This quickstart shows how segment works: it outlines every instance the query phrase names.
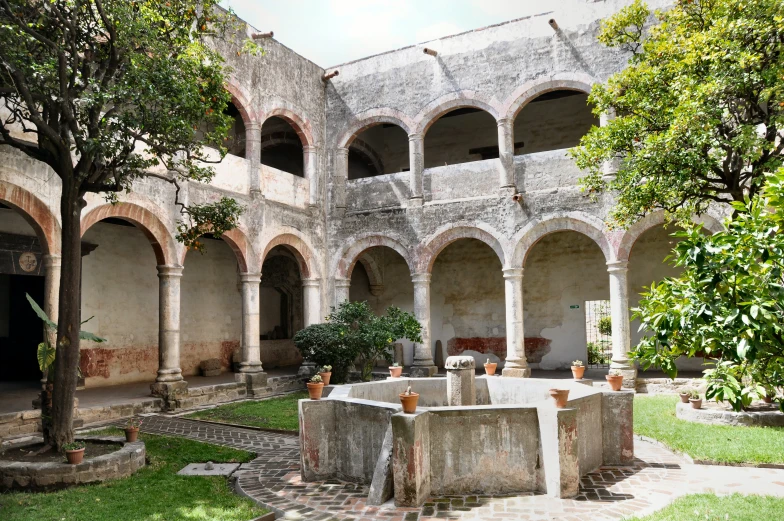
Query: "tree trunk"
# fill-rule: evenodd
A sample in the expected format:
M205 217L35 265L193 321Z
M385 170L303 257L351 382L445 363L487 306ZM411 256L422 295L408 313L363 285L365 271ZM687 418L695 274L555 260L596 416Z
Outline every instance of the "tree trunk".
M72 179L64 178L61 199L62 239L62 263L59 293L59 309L56 352L52 401L52 415L48 437L50 443L60 451L63 445L73 441L73 419L75 391L77 386L80 355L79 333L81 322L81 241L80 218L84 202L83 197Z

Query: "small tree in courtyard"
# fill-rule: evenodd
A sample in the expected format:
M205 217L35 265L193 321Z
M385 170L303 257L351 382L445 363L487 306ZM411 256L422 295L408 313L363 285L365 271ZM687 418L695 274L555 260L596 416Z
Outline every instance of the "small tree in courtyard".
M80 218L87 193L104 194L111 202L138 179L152 176L177 185L182 180L209 181L215 173L209 166L203 144L213 145L225 154L222 144L231 120L223 113L230 98L224 87L225 66L222 57L207 44L209 39L233 34L234 17L217 9L217 0L173 0L165 2L146 0L0 0L0 143L48 165L57 174L56 187L61 190L62 263L50 423L44 433L47 442L59 448L73 440L72 416L79 361L79 334L81 318L81 273ZM241 209L235 200L224 198L214 203L183 207L178 238L189 246L198 246L197 237L208 231L217 236L235 226Z

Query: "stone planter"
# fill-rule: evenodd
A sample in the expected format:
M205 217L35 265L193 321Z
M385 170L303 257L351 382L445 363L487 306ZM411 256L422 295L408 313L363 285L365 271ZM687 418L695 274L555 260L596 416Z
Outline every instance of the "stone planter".
M410 394L400 393L399 395L403 410L404 413L411 414L416 411L419 394L413 392Z
M485 371L488 376L492 376L495 375L496 370L497 366L497 363L485 363L484 365Z
M393 378L397 378L401 377L402 371L402 366L391 366L389 367L390 375Z
M567 389L550 389L549 392L550 396L554 399L556 408L564 408L566 405L568 400L569 390Z
M623 383L623 375L606 375L606 379L610 387L614 391L620 391Z
M325 386L330 384L331 372L319 372L318 374L321 376L323 383Z
M679 398L680 396L681 403L689 403L689 393L679 393Z
M575 380L579 380L583 379L584 374L585 370L585 366L571 366L571 372L572 370L573 377Z
M695 399L690 398L689 401L690 404L693 409L700 409L702 405L702 400L701 398Z
M324 385L324 383L313 383L307 382L307 386L309 394L309 398L312 400L317 400L321 399L322 394Z
M139 429L138 427L136 428L125 428L124 430L125 434L126 442L133 443L131 442L136 442L138 438Z
M72 450L65 450L66 458L69 464L73 465L77 465L82 463L84 455L85 447L80 449Z

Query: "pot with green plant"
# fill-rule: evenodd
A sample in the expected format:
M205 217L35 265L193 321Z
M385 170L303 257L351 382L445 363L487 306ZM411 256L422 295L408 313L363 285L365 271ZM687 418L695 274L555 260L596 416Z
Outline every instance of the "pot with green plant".
M318 373L321 377L324 385L326 386L330 384L330 380L332 372L332 365L325 365L320 368Z
M690 388L686 387L684 387L680 389L678 394L682 403L689 403L690 393Z
M492 376L495 375L497 364L496 362L491 362L489 357L484 365L485 371L488 376Z
M70 464L77 465L82 463L84 455L85 449L85 443L82 441L75 441L63 445L63 449L65 453L67 461Z
M699 391L695 390L691 390L689 393L689 402L694 409L700 409L702 404L702 399Z
M583 379L584 374L585 370L585 366L581 360L576 360L572 362L571 369L573 376L574 380L579 380Z
M408 386L405 392L398 395L400 399L404 413L412 414L416 411L419 394L412 391L410 386Z
M309 395L310 400L317 400L321 399L324 385L322 377L319 375L314 375L307 384Z
M393 378L400 378L402 373L402 366L400 366L398 362L394 363L389 367L390 375Z
M143 422L141 419L132 417L128 420L124 429L126 440L126 442L136 442L138 438L138 434L141 426Z
M610 387L614 391L620 391L623 383L623 377L620 371L616 369L611 369L607 375L606 374L606 379Z

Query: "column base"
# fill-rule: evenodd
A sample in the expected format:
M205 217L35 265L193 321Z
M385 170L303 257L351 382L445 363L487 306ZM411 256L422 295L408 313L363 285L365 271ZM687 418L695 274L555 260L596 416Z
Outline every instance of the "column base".
M157 373L156 383L175 382L183 381L182 373L180 368L173 369L159 369Z
M505 367L502 371L502 377L531 378L531 371L530 367Z
M173 411L180 408L180 398L186 397L188 393L188 382L182 379L174 382L156 382L150 385L151 391L151 395L162 399L164 403L164 411Z
M309 378L313 376L318 373L318 368L314 362L304 361L298 370L297 376L301 377L305 377Z
M511 199L517 192L517 188L513 184L508 186L504 186L500 187L499 192L499 197L503 199L503 198L507 198Z
M630 361L617 362L613 361L610 365L610 370L618 371L623 377L623 388L631 389L635 389L638 370Z
M431 377L438 373L438 368L434 365L422 365L420 366L416 365L411 367L410 374L411 377L421 378L422 377Z
M246 372L235 373L235 381L246 385L247 389L247 395L250 397L266 394L268 374L264 372L256 372L254 373Z
M246 373L250 374L263 372L262 364L259 360L255 362L240 362L239 367L239 373Z

